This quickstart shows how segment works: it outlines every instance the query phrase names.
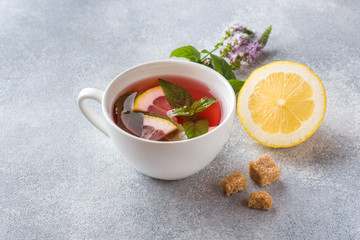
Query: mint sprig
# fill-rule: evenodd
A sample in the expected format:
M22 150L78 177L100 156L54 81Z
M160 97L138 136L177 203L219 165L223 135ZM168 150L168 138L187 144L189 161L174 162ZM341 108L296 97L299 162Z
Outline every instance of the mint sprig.
M199 100L195 101L191 94L183 88L175 84L159 79L160 84L165 94L166 99L168 100L170 105L174 108L169 116L171 117L178 116L184 118L183 126L186 136L190 139L204 134L208 132L209 126L208 120L204 118L199 118L198 114L206 109L218 100L215 98L203 98Z
M255 32L235 22L229 26L223 35L221 41L217 43L212 51L203 50L200 52L194 47L190 45L185 46L175 49L170 55L170 57L178 57L185 58L193 62L207 66L213 69L225 77L231 85L236 95L240 90L245 82L237 79L233 71L241 69L242 66L253 63L255 59L259 57L264 48L267 43L272 29L271 24L263 33L260 38L255 39ZM218 55L213 54L216 50L220 50Z
M210 51L210 52L205 49L200 52L194 47L189 45L176 49L171 53L170 57L181 57L186 58L191 61L194 62L206 65L212 68L218 72L226 78L234 90L235 94L239 92L244 82L237 79L231 67L225 59L214 54L211 54L223 43L218 43L214 50ZM200 55L202 53L206 55L200 59ZM210 58L207 57L210 56ZM170 104L172 107L171 103Z
M170 115L171 117L176 116L189 117L193 117L198 113L199 113L203 111L217 101L217 99L215 98L203 98L199 100L194 102L191 106L187 107L179 108L174 109Z

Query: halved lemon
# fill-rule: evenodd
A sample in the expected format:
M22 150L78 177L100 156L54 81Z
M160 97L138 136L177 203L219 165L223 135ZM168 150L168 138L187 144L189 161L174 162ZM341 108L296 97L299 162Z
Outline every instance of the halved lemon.
M324 118L326 109L326 95L324 86L320 78L313 73L309 68L302 64L288 61L277 61L264 66L254 71L247 80L239 93L237 105L237 111L241 122L245 130L253 139L266 146L278 148L289 147L294 146L304 141L312 135L320 125Z

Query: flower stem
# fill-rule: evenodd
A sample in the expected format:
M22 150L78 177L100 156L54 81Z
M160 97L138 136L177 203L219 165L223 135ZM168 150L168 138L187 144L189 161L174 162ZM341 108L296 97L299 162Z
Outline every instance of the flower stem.
M200 59L200 62L202 62L212 53L218 49L218 47L215 47L212 51L208 52L204 57Z

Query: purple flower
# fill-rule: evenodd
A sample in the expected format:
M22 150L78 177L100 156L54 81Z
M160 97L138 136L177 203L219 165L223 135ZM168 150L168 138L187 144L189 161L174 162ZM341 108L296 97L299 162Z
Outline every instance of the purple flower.
M225 30L223 36L223 40L225 40L229 38L230 37L234 36L235 34L244 33L244 27L238 23L236 22L234 22L228 26Z
M231 22L229 29L233 29L233 32L243 32L244 29L242 25L237 22L233 22L232 24Z
M210 59L206 59L203 63L204 65L211 66L211 62Z
M219 46L220 56L225 58L229 60L231 66L234 70L238 69L242 66L253 62L261 54L263 47L259 42L259 40L255 41L251 39L253 39L254 32L250 30L236 22L233 22L225 31L224 36L223 34L222 44Z
M234 35L228 38L223 41L223 45L219 47L220 52L222 56L229 58L231 58L232 55L244 55L241 53L243 53L249 41L247 38L237 33L237 34Z
M253 62L256 58L260 56L262 51L263 47L258 41L253 41L249 43L246 48L247 58L247 59L249 63Z

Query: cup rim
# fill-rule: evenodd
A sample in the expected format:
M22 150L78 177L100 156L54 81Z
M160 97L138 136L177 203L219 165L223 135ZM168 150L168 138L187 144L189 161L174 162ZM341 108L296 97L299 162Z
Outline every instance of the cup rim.
M219 131L219 128L227 122L232 116L235 110L236 102L235 94L232 87L225 77L220 74L214 70L210 68L200 64L188 61L182 60L174 60L171 59L167 60L157 60L138 64L125 70L112 79L112 80L107 86L104 92L102 100L102 111L105 118L108 123L118 131L137 141L145 142L155 144L180 144L180 143L184 144L190 142L197 141L203 138L213 134L215 132ZM228 91L232 93L231 96L231 106L230 110L226 115L219 125L214 128L213 130L202 135L194 138L176 141L157 141L141 138L137 136L131 134L125 131L116 125L109 115L106 109L105 103L105 99L108 92L113 83L122 75L134 70L134 69L148 65L166 63L170 63L168 62L173 62L187 65L191 65L199 68L205 71L210 71L214 74L219 78L224 80L223 82Z

